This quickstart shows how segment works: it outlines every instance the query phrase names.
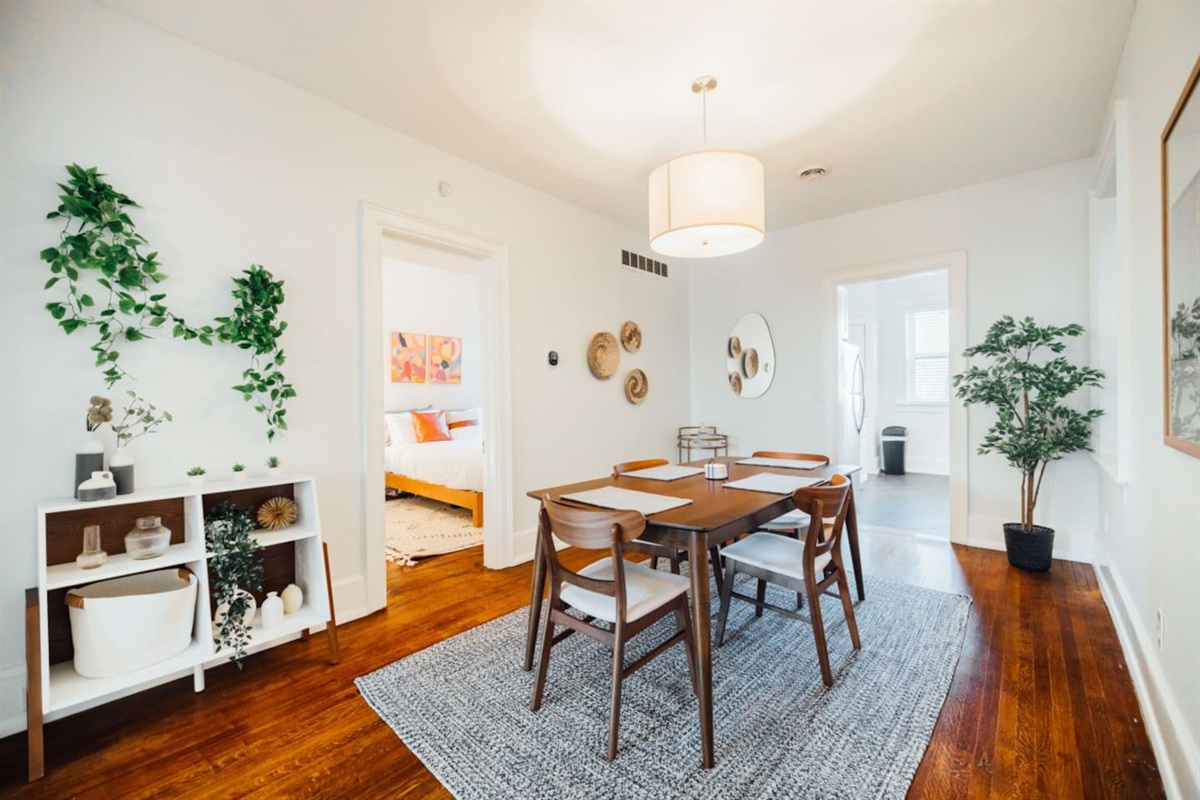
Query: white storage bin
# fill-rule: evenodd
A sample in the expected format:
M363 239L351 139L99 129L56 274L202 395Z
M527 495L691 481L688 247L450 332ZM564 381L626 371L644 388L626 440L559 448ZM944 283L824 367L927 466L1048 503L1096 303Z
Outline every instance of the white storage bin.
M72 589L66 595L74 647L74 669L82 676L100 678L132 672L170 658L186 649L192 638L198 582L196 576L187 569L175 568L126 576Z

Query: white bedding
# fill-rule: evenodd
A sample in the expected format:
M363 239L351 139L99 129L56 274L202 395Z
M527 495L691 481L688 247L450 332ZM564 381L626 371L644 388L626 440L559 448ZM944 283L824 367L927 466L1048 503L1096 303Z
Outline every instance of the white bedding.
M455 489L483 491L483 452L481 439L468 439L421 443L393 444L385 449L385 463L387 471L425 482L447 486Z

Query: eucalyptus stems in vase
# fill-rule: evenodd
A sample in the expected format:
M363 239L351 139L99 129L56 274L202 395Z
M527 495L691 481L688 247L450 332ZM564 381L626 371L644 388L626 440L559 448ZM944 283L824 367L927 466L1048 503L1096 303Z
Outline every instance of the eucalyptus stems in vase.
M133 493L135 485L134 465L129 446L136 439L155 432L161 424L174 420L168 411L159 409L130 389L126 393L130 399L124 410L121 419L112 426L117 436L117 449L110 462L110 467L114 477L119 495Z
M241 669L246 647L250 642L250 629L256 603L251 592L261 592L264 570L260 544L250 535L256 526L247 511L229 502L221 502L207 515L205 527L206 547L210 554L208 562L215 600L218 605L213 624L213 642L218 652L226 648L231 651L230 659Z

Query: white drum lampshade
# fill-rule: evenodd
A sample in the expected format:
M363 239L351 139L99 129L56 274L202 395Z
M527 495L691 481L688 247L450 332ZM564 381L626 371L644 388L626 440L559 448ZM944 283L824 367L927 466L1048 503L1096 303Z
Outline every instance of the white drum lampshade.
M697 258L721 256L746 251L764 240L764 172L762 163L755 157L741 152L705 150L681 156L664 163L652 172L649 179L649 235L651 248L661 254L674 257Z

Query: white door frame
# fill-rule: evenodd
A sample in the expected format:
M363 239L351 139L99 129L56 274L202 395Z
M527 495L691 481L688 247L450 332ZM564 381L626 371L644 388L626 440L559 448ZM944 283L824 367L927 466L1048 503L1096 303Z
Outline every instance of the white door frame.
M487 366L483 374L484 455L484 566L492 569L513 565L512 471L510 334L508 244L370 204L364 203L361 210L360 316L362 320L360 377L362 418L362 455L363 567L368 612L386 607L387 587L384 541L385 520L384 509L384 407L382 279L383 237L387 236L479 260L482 303L481 333L482 359Z
M948 271L949 344L949 366L952 376L966 369L966 359L961 354L967 346L967 254L965 249L898 261L860 266L826 273L823 284L824 332L826 402L829 430L840 431L842 409L837 398L838 378L837 374L839 327L839 287L847 284L943 269ZM952 396L949 403L950 541L966 545L968 541L969 508L968 503L969 437L967 409Z

